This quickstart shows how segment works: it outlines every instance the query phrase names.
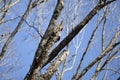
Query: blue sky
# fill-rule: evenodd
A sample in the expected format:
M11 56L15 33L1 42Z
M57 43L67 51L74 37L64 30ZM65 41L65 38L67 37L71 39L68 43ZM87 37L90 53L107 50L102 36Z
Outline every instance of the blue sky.
M24 22L19 32L17 33L9 46L10 48L7 50L11 50L12 47L12 54L16 55L12 57L8 57L9 59L8 63L9 62L11 62L13 63L17 61L16 65L13 70L7 75L9 76L4 76L0 79L2 80L6 79L10 77L14 79L12 80L23 80L23 79L25 75L28 71L32 62L32 60L33 58L38 45L38 35L36 31L32 28L28 27L28 25ZM75 26L89 13L89 11L94 7L92 4L91 0L83 0L83 4L81 6L77 11L77 19L74 21L72 20L74 16L75 7L77 0L69 0L71 1L65 0L65 7L62 12L58 20L57 25L63 18L64 20L63 31L62 33L61 40L67 35L65 34L66 28L66 23L69 27L69 29L72 25ZM79 42L84 32L83 40L82 38L81 44L77 52L79 52L78 53L74 67L71 71L66 72L64 76L63 75L63 80L66 80L72 77L70 76L75 73L72 72L75 72L77 66L85 47L86 47L89 39L96 25L98 17L98 15L96 15L85 27L83 31L73 39L76 43L77 37ZM86 56L81 68L81 70L86 67L89 63L90 62L101 52L101 36L101 28L102 24L101 24L99 29L98 30L93 43ZM42 12L43 10L43 16L42 14L43 22L41 26L40 26L43 33L46 29L54 9L56 1L54 0L50 0L50 1L45 4L44 5ZM27 3L28 0L21 0L21 2L17 5L11 9L10 9L9 13L5 19L6 20L12 17L15 17L24 13L26 9ZM110 17L108 18L106 32L105 37L113 28L117 28L118 26L118 19L116 15L118 15L120 11L118 7L110 14ZM5 28L9 28L11 33L13 31L17 24L20 20L20 18L19 18L15 20L1 25L0 29L0 33L4 33ZM39 14L37 14L39 9L39 6L38 9L33 9L30 13L26 20L32 24L33 20L34 20L35 16L39 16ZM93 75L93 71L95 68L95 66L93 66L90 70L83 78L83 80L89 80L89 78ZM70 57L74 54L75 50L75 48L73 45L73 40L70 45L71 46L70 49L69 57ZM2 68L3 70L13 66L14 65L7 66L9 67L0 66L0 73L2 72ZM98 77L98 80L101 80L102 75L104 72L104 71L100 73L100 77ZM110 37L108 38L112 38L116 31L112 32ZM69 17L68 22L67 24L66 22L66 15ZM70 67L72 63L72 61L66 66L69 67ZM67 14L68 6L70 7L70 10ZM36 20L36 26L34 27L38 27L38 23ZM107 46L109 40L105 41ZM117 75L112 78L116 78L119 76ZM102 15L102 9L100 12L100 15ZM117 64L113 62L112 65ZM52 80L55 80L53 76ZM72 3L76 3L74 4L72 6ZM115 66L109 65L113 67ZM40 18L36 19L39 20L39 19ZM0 44L2 44L1 42ZM9 51L8 52L9 54Z

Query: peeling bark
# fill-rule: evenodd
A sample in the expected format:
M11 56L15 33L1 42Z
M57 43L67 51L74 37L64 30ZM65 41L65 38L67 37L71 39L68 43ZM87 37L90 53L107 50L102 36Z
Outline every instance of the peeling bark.
M115 0L111 0L113 1L108 1L108 2L104 4L100 4L100 3L92 9L90 13L83 19L83 21L78 24L68 35L68 36L63 39L58 45L51 53L49 56L49 57L48 61L44 64L44 66L56 57L61 50L75 37L85 26L97 13L99 11L104 7L114 1L117 1Z
M53 62L52 61L50 65L44 74L40 75L39 80L50 80L53 75L60 65L66 58L69 52L68 50L63 50L61 54L59 55L58 56Z
M35 54L33 62L31 67L25 78L25 80L34 80L38 77L37 76L43 65L44 64L45 64L48 59L48 54L53 45L58 39L59 37L60 39L60 35L59 35L62 30L62 25L63 21L61 21L60 26L59 24L56 28L56 21L60 14L63 8L63 0L58 0L56 7L50 22L48 27L40 43L39 44L38 48Z

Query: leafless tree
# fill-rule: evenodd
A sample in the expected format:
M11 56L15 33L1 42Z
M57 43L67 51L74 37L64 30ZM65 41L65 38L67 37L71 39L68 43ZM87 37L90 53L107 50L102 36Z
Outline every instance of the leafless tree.
M28 39L33 39L26 41L29 43L36 42L36 49L34 53L28 45L27 47L31 52L34 56L34 57L31 63L29 71L24 75L24 80L51 80L49 79L58 80L63 80L69 77L69 80L81 80L86 78L92 80L102 79L104 80L111 79L115 78L119 80L120 74L119 62L120 58L120 20L119 9L120 5L119 0L87 0L89 1L81 0L29 0L25 1L19 0L13 1L15 0L0 0L0 44L1 48L0 57L0 66L7 66L8 61L12 65L19 64L19 61L17 60L12 64L12 62L9 58L13 57L17 58L12 54L22 52L22 46L20 51L14 50L17 49L16 44L12 45L16 48L11 47L12 43L16 41L20 44L19 40L21 37L17 37L17 35L21 34L23 39L23 37L26 33L27 36L25 36L23 42ZM9 66L6 73L2 74L2 69L1 67L0 76L3 77L3 76L8 77L4 74L6 74L10 71L14 71L15 67ZM27 54L20 56L22 55L16 56L20 58L19 59L23 56L30 55L26 53L27 50L23 52ZM29 62L29 59L24 60ZM15 79L10 77L9 79ZM117 66L110 66L115 65Z

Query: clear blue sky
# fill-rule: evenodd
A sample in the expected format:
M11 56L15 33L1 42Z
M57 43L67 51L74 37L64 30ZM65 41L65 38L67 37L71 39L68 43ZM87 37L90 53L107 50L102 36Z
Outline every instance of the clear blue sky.
M13 63L17 61L19 61L18 62L12 71L7 76L2 78L1 80L7 79L7 77L10 76L8 77L15 78L12 80L23 80L23 79L25 75L28 71L32 62L32 60L33 58L38 45L38 36L37 32L33 29L28 27L28 25L24 23L22 26L22 27L18 33L16 35L10 45L13 49L12 51L15 56L11 57L10 60L11 63L13 59ZM65 33L66 29L65 30L66 24L66 15L70 16L69 17L68 24L70 28L71 25L75 25L74 26L80 22L89 12L93 7L91 1L92 0L83 0L83 4L81 8L77 10L78 16L78 17L75 22L72 19L74 15L73 15L76 3L72 5L71 6L72 2L76 2L78 0L71 0L68 2L67 2L68 0L65 0L65 7L60 16L58 20L58 24L63 18L64 20L64 26L62 34L62 38L61 40L65 37ZM80 41L80 39L84 31L84 36L82 40L82 42L78 50L78 54L75 65L74 64L75 68L71 71L66 72L64 76L63 75L63 80L67 80L72 77L71 76L75 70L81 57L83 50L86 46L94 28L95 28L97 21L98 15L96 15L86 26L82 32L77 36ZM85 68L101 51L101 40L101 27L100 27L95 37L95 39L93 43L92 42L93 46L92 45L89 51L82 65L81 69ZM54 9L56 1L55 0L51 0L44 5L46 7L43 9L43 13L42 17L44 21L41 26L42 30L45 30L43 31L44 33L48 24ZM28 0L21 0L21 2L10 10L13 11L9 13L12 13L8 15L5 19L10 19L8 18L14 17L20 15L24 13L26 9L27 3ZM111 17L108 20L106 32L106 36L112 28L117 27L118 27L118 20L117 20L115 15L117 15L119 14L115 12L119 11L120 12L118 8L116 10L111 13ZM6 28L10 28L10 31L13 31L20 19L19 18L7 24L0 25L2 26L2 29L0 26L0 30L3 30ZM33 21L36 15L37 15L38 17L37 12L35 8L29 15L27 18L27 21ZM83 77L83 80L90 80L88 79L92 76L94 68L96 67L92 67L88 73ZM70 52L69 56L71 57L74 53L75 51L75 47L73 47L73 43L71 43ZM9 67L0 66L0 72L1 74L2 70L6 69ZM69 6L71 9L69 13L67 13L67 11L68 5L71 5ZM102 74L105 72L103 71L104 72L100 73L100 77L98 77L98 80L101 80ZM71 63L72 62L70 62L67 67L70 67ZM112 37L115 32L113 32L110 37ZM112 78L114 78L118 77L118 75L117 75ZM53 76L52 80L55 80ZM102 12L101 10L100 14L100 16ZM1 31L0 31L1 34L3 32ZM76 38L73 40L76 41ZM71 2L70 4L68 3ZM13 66L12 64L11 66ZM116 20L113 20L114 19Z

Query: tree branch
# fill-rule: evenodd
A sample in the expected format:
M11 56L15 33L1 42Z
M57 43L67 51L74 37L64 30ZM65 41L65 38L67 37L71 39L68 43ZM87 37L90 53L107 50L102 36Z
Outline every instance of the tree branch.
M50 65L44 74L40 75L39 80L50 80L53 75L60 65L66 58L69 53L69 51L67 50L63 50L61 54L59 55L58 56L53 62L52 61Z
M69 33L67 37L62 40L58 45L51 53L49 56L49 57L48 61L44 64L44 66L56 57L61 50L75 37L85 26L97 13L99 11L104 7L114 1L115 1L117 0L114 0L110 1L104 4L98 4L98 5L93 8L95 9L92 9L90 13L84 18L82 22L81 22Z
M107 53L117 46L118 45L114 45L114 41L117 39L120 34L120 31L118 31L114 37L112 39L109 44L101 54L102 55L100 55L91 62L87 67L82 70L80 74L78 74L75 78L74 76L72 80L77 80L81 78L94 64L100 60L105 56L106 56Z
M21 27L21 26L24 21L24 20L28 15L31 8L32 8L31 5L32 0L30 0L28 5L27 9L22 17L14 31L13 31L8 39L4 45L0 54L0 61L2 59L6 51L9 44L15 35Z
M47 29L40 43L39 44L39 45L35 54L33 62L31 67L29 71L25 77L25 80L34 80L36 79L39 72L42 68L43 64L45 64L48 59L48 54L54 43L58 40L59 40L60 36L60 32L62 31L62 25L63 21L61 21L61 22L56 28L56 21L62 10L64 5L62 4L64 3L63 0L58 0L57 4L52 17L49 24Z

